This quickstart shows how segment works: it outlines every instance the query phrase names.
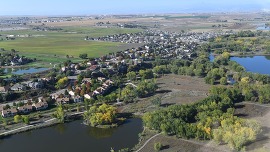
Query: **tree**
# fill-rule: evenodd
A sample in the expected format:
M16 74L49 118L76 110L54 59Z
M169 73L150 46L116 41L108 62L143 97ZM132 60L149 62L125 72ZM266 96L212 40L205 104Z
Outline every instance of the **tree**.
M128 80L135 81L136 79L136 73L132 71L133 72L128 72L126 75Z
M152 103L153 104L159 107L161 104L161 97L157 97L155 98L151 101Z
M225 85L227 84L227 80L226 77L222 77L220 80L220 84Z
M56 111L54 112L52 116L55 118L57 118L60 123L64 123L65 117L65 112L63 107L60 103L57 107Z
M57 82L55 87L59 89L60 89L66 86L68 82L68 78L66 77L59 79Z
M152 70L148 69L146 70L141 70L140 69L139 74L142 78L143 79L150 79L154 77L153 72Z
M19 123L21 121L22 117L19 115L15 115L14 117L14 121L15 123Z
M160 151L162 149L163 145L159 142L158 142L154 144L154 148L156 151Z
M227 118L221 121L221 125L218 129L214 129L213 133L214 139L215 140L219 143L222 141L223 141L229 145L232 149L236 149L238 151L242 150L244 148L243 146L247 143L252 141L256 139L257 133L258 135L261 131L261 128L259 124L255 121L251 120L247 120L235 117L229 117L231 118Z
M103 104L99 106L92 106L88 111L83 114L85 122L91 125L91 126L104 125L108 125L113 123L114 121L115 123L116 115L116 108L112 106L105 104Z
M29 124L30 123L29 116L24 115L23 114L22 119L25 124Z
M84 54L80 54L79 57L82 59L87 59L88 56L85 52Z
M136 97L137 99L137 93L135 88L131 85L127 85L121 92L120 96L119 98L123 100L125 102L133 102Z

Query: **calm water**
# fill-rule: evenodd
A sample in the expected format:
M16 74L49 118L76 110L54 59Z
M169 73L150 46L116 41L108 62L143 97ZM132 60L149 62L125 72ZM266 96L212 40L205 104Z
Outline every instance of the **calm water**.
M268 26L265 25L267 24L260 24L257 28L257 30L270 30L270 27Z
M5 71L6 73L11 74L18 74L16 75L28 74L40 72L47 70L49 69L47 68L6 68Z
M231 60L234 61L238 62L240 64L245 67L247 71L256 73L265 74L269 74L270 76L270 56L252 56L250 57L231 57Z
M58 125L52 127L35 130L11 136L11 137L0 140L0 152L59 152L109 152L111 147L117 150L124 148L131 148L138 143L138 134L143 131L141 119L135 118L129 120L123 125L117 128L109 129L103 129L95 128L83 125L81 120L75 121L70 123Z

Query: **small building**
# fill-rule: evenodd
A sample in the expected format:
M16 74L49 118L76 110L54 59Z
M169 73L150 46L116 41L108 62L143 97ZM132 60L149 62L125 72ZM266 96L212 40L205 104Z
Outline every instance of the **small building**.
M10 88L10 90L15 91L25 91L26 89L26 85L17 83L18 84L16 84Z
M26 106L19 107L17 108L19 113L26 114L32 112L33 108L32 105L24 105Z
M75 103L82 102L83 102L83 97L76 95L78 96L74 96L73 99L73 100Z
M37 81L39 82L31 82L27 85L31 88L34 89L40 89L44 87L44 83L41 81Z
M42 110L44 110L48 108L48 103L46 102L37 102L39 103L35 103L31 106L35 107L35 108L37 111Z
M88 93L90 94L86 94L85 93L84 98L89 99L93 98L93 93Z
M74 96L76 94L74 93L76 92L72 91L67 92L70 94L68 95Z
M12 109L7 109L2 111L1 115L3 116L1 117L7 118L5 117L10 117L15 116L18 112L16 108L10 108Z
M68 104L70 101L70 99L68 98L57 98L56 101L57 104Z
M0 88L0 93L7 93L9 91L10 87L8 86L3 86L1 87Z

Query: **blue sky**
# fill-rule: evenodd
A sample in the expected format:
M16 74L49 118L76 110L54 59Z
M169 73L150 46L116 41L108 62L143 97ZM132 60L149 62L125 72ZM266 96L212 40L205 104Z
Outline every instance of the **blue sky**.
M206 12L229 11L252 11L265 9L270 10L270 0L42 0L1 0L0 7L0 15L77 15L100 14L125 14L148 13L172 13L195 12Z

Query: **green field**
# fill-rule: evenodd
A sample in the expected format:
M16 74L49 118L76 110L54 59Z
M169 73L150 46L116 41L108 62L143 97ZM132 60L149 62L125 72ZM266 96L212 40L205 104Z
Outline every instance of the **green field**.
M109 28L104 28L82 27L66 27L59 31L36 31L30 30L10 31L0 32L0 33L4 39L4 35L32 35L29 37L18 37L14 40L8 40L0 41L0 48L3 48L7 50L14 49L21 54L31 58L35 58L41 62L35 63L35 65L40 66L44 66L44 63L58 63L67 60L66 55L69 55L71 60L75 61L79 61L79 54L87 53L89 57L98 57L102 55L106 54L110 52L121 51L122 46L128 47L127 44L108 42L86 41L84 40L85 36L93 37L97 37L115 34L124 33L133 33L143 31L139 29L131 29Z

